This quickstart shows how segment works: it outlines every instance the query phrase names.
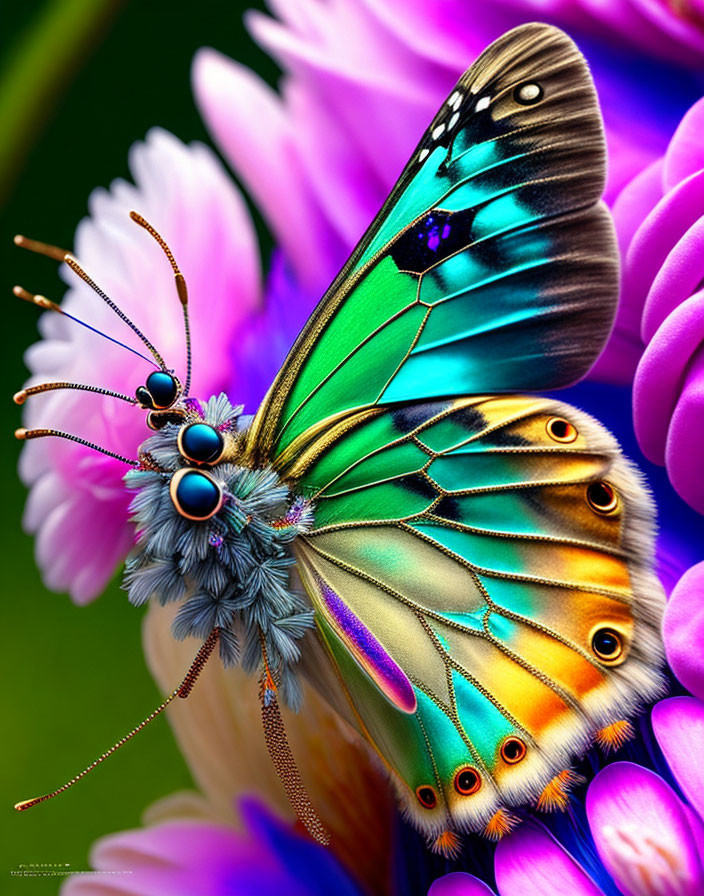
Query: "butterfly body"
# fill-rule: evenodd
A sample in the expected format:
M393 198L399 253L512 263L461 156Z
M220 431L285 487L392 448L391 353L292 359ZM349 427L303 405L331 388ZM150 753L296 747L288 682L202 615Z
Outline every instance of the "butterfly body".
M166 408L149 393L151 437L141 446L128 478L139 539L127 564L126 585L133 602L185 600L173 624L177 637L219 635L221 657L260 673L267 744L300 817L310 817L280 738L274 694L298 705L297 664L371 745L389 771L407 813L441 851L453 852L456 832L506 833L514 807L559 805L572 776L569 768L597 738L617 743L633 713L660 693L662 591L653 571L654 508L639 474L601 424L567 404L533 394L569 385L587 373L609 334L618 292L617 252L610 217L602 203L605 154L599 107L586 63L568 37L553 27L531 23L494 42L458 82L424 135L386 203L304 327L255 417L246 420L224 395L201 402L180 395ZM169 252L184 310L185 283Z

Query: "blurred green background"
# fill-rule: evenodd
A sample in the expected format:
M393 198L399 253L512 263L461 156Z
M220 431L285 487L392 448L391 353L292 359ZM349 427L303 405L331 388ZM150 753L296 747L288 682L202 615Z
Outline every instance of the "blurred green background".
M250 65L273 84L278 74L272 62L251 42L242 24L243 9L261 4L143 0L62 0L54 2L0 0L0 261L4 340L0 358L8 418L0 429L4 494L2 587L3 703L1 838L4 857L0 892L34 895L58 892L60 877L14 878L10 872L30 863L69 863L71 870L88 869L88 847L100 835L138 825L143 809L156 799L192 782L163 717L81 784L58 799L19 815L11 809L14 802L52 789L76 773L153 709L160 697L145 668L140 645L141 611L131 607L115 581L99 600L84 609L73 606L67 596L50 593L42 585L34 562L32 540L21 532L21 516L25 494L15 472L20 445L11 436L21 417L10 398L26 377L22 351L36 339L37 310L11 297L14 282L58 300L64 291L53 264L13 248L12 237L17 231L69 247L91 190L127 173L127 149L153 125L162 125L184 140L208 139L190 96L189 67L196 48L208 44Z

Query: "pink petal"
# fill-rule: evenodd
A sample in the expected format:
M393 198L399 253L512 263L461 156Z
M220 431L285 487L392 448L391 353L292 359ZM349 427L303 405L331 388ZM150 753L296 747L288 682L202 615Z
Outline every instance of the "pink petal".
M684 574L675 587L667 604L663 624L663 632L667 658L676 676L685 687L699 698L704 699L704 597L704 563L699 563Z
M302 284L317 284L327 276L328 268L321 272L318 257L325 254L325 241L320 212L310 194L306 180L296 169L294 122L290 120L279 96L251 71L209 48L198 51L193 61L192 80L195 98L205 122L228 160L241 178L265 217L277 241L295 266Z
M693 697L682 696L662 700L652 709L652 724L657 741L682 791L692 805L699 813L700 817L704 817L704 766L702 762L701 751L704 744L704 703Z
M698 896L704 887L704 877L695 842L683 806L671 788L654 772L630 762L617 762L603 769L592 782L587 793L586 808L591 831L601 860L625 896L640 896L648 892L687 896Z
M601 891L576 861L543 826L533 822L527 822L514 832L500 841L495 852L495 873L500 896L602 896Z

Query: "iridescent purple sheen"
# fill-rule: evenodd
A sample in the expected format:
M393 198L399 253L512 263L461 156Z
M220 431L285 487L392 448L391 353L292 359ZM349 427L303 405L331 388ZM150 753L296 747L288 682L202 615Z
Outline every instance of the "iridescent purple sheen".
M409 713L414 712L416 708L416 696L409 679L376 638L350 608L328 584L319 579L318 585L326 607L335 621L336 628L345 640L347 646L358 661L362 664L385 694L398 708Z

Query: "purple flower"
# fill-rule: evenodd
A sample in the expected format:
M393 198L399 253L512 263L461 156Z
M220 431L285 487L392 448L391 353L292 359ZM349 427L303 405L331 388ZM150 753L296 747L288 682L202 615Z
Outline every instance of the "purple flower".
M202 820L188 820L164 822L148 828L115 834L98 841L92 849L91 862L97 873L71 877L60 891L64 896L144 896L167 894L171 896L307 896L360 896L360 890L330 852L296 832L255 801L242 801L240 807L245 833L225 825Z
M655 735L675 779L688 802L683 801L660 775L632 762L615 762L599 772L590 785L585 803L590 835L602 865L595 863L592 877L543 825L529 821L499 843L495 857L495 876L499 896L600 896L613 891L613 881L624 896L699 896L704 890L704 780L700 752L704 737L704 704L690 696L663 700L653 708L652 720ZM428 896L484 896L493 892L474 876L456 872L438 880L431 888Z
M667 658L675 674L681 683L697 697L704 700L704 597L704 563L699 563L684 574L674 589L667 604L664 619L663 629Z
M609 14L605 5L591 2L528 2L469 4L464 0L337 0L331 3L271 3L276 19L254 11L246 19L253 35L285 71L279 94L246 68L211 49L200 50L193 63L193 85L197 101L211 134L257 203L299 283L316 299L329 283L387 195L429 121L459 75L492 39L513 26L536 17L567 26L587 54L601 98L610 152L608 197L614 198L621 188L662 152L680 116L704 86L704 59L693 52L702 34L662 6L660 18L637 0L610 5L619 9ZM691 70L663 64L639 54L638 46L690 63Z
M130 165L136 186L117 180L108 191L96 189L89 201L90 215L77 229L75 255L95 280L156 345L168 362L179 372L184 366L184 340L180 309L170 267L153 240L129 219L129 210L136 209L160 231L173 250L189 285L194 364L194 392L210 396L231 385L238 396L260 401L269 383L255 380L255 372L232 364L232 344L261 302L258 250L250 217L239 193L212 151L201 145L186 146L164 131L154 130L130 152ZM98 595L130 548L134 535L128 521L129 495L123 483L125 464L74 443L54 438L28 442L22 453L19 471L30 492L24 519L25 529L36 534L36 557L48 588L69 591L76 603L86 603ZM63 317L47 311L40 319L41 340L28 350L26 360L31 372L30 384L62 380L99 385L132 395L153 368L145 361ZM55 391L28 400L24 420L27 427L51 426L74 433L132 458L148 433L143 412L118 400L84 392ZM70 287L61 308L142 352L145 348L96 295L68 269L61 272Z
M699 443L704 435L704 357L700 348L704 337L704 293L700 288L704 273L704 144L700 138L704 124L704 99L697 102L684 116L663 157L649 165L624 189L615 202L613 211L623 258L622 295L614 332L594 371L602 378L623 382L634 380L634 425L640 446L647 459L665 466L674 489L699 512L704 512L704 481L701 476Z

